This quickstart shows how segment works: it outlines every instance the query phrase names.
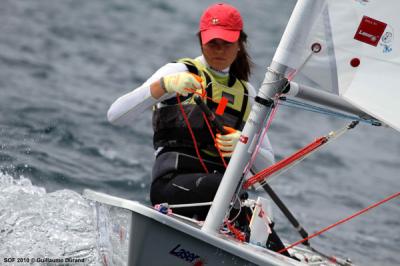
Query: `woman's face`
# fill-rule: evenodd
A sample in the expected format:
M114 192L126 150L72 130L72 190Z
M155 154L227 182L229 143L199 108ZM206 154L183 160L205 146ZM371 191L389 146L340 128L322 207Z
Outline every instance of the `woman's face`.
M227 68L233 63L236 58L237 54L239 50L239 42L237 41L233 43L225 41L221 39L213 39L207 43L202 45L203 54L208 64L213 68L217 70L222 70Z

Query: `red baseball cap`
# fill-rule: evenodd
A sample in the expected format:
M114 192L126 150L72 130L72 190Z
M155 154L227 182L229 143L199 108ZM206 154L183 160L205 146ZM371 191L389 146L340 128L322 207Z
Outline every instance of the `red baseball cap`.
M238 10L234 7L230 5L223 3L218 3L210 6L206 9L201 17L200 21L199 30L201 35L202 43L205 44L211 40L217 38L222 39L229 42L236 42L239 38L240 32L243 28L243 24L241 16Z

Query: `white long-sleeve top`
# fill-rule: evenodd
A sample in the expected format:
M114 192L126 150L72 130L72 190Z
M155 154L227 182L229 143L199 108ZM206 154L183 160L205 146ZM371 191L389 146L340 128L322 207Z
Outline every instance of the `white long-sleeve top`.
M113 124L118 125L131 124L142 112L151 108L152 106L170 98L175 97L175 94L165 94L158 99L153 98L150 91L150 85L164 76L175 73L186 72L188 71L187 67L182 63L168 63L159 69L147 80L139 87L128 93L118 98L110 107L107 114L108 121ZM269 140L266 135L260 145L259 152L253 166L253 171L257 172L273 164L274 162L274 154ZM248 90L250 104L253 104L256 91L252 85L248 81L246 85ZM211 70L216 75L228 75L229 69L220 72L215 71ZM203 64L208 65L203 56L199 57Z

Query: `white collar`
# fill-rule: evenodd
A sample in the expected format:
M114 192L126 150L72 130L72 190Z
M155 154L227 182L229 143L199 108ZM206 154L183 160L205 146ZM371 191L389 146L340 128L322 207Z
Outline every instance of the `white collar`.
M203 64L211 71L215 74L219 76L224 77L228 75L229 75L229 73L230 67L225 68L227 69L219 70L213 69L208 63L205 58L204 55L202 55L198 57L198 58L202 64Z

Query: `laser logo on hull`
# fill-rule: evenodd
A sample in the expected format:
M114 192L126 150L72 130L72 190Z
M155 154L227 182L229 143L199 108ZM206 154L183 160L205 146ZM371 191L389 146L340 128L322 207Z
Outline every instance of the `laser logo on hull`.
M204 264L203 260L200 257L200 256L190 251L183 248L182 248L180 244L177 244L169 253L169 254L193 264L191 265L198 266L203 266Z

